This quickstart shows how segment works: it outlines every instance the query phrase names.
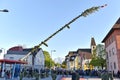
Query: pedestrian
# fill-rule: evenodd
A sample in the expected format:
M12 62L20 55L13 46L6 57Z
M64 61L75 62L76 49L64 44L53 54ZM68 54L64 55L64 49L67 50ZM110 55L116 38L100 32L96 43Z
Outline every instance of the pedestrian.
M120 77L120 71L118 69L117 76L119 79Z
M109 80L109 76L107 71L105 69L101 74L101 80Z
M72 76L72 80L79 80L79 74L75 71L73 71Z
M79 78L79 73L78 72L74 72L76 73L76 80L79 80L80 76Z
M110 70L109 75L110 80L113 80L113 74Z
M72 80L76 80L76 74L74 70L72 73Z

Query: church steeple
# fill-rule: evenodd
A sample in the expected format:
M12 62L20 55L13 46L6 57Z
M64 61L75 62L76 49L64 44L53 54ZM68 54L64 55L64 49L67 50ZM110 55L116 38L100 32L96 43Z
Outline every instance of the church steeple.
M91 41L91 46L96 46L95 40L92 36Z
M94 37L92 37L91 40L91 46L90 44L91 50L92 55L93 54L95 49L96 49L96 43Z

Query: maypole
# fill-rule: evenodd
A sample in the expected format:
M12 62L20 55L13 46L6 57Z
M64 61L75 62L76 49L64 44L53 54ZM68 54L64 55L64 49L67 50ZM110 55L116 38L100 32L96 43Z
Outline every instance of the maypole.
M27 55L20 59L20 60L24 60L25 59L31 54L37 51L38 51L39 47L42 45L44 45L48 47L49 46L45 43L52 38L54 36L61 31L66 28L70 29L70 24L74 22L79 18L81 17L85 17L90 14L96 11L98 11L98 9L102 8L108 5L106 3L105 5L94 7L90 7L92 8L87 9L79 15L73 19L63 26L58 30L51 35L39 44L38 45L33 47L32 49Z

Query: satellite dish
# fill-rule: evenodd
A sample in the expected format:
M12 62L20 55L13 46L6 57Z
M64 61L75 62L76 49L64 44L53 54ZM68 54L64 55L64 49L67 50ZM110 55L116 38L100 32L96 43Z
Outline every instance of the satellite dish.
M2 53L2 50L0 48L0 53Z

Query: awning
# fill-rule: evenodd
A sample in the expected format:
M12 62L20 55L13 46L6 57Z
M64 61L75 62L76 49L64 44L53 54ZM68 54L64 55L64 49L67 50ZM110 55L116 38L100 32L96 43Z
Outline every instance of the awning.
M14 60L6 59L0 59L0 63L4 63L3 62L6 64L27 64L27 62Z

